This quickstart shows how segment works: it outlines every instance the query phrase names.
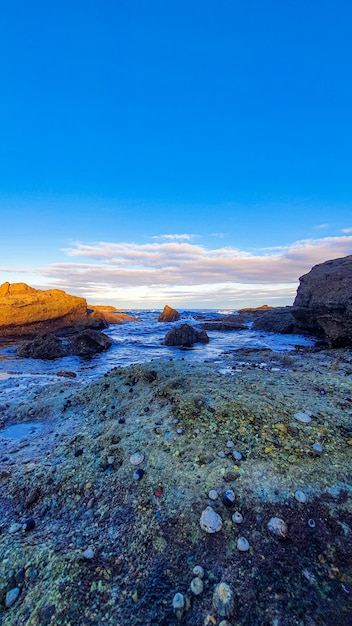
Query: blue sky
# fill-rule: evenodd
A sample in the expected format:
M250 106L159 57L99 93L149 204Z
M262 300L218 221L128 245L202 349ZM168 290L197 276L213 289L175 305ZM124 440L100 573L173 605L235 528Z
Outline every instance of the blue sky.
M291 304L299 277L318 262L352 253L352 79L351 4L345 0L216 0L144 0L64 0L53 2L14 0L2 8L0 24L1 83L0 114L0 211L1 217L0 282L25 282L39 288L61 288L95 302L108 302L120 307L160 307L167 303L180 307L234 308L260 304Z

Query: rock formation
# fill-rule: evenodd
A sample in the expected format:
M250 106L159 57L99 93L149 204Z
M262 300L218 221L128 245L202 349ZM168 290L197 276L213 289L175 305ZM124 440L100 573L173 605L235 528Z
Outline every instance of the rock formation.
M191 326L187 324L183 324L176 328L171 329L167 334L163 343L168 346L174 346L191 347L195 343L209 343L209 338L205 330L198 331Z
M177 321L180 319L180 315L177 310L173 309L167 305L164 308L163 312L159 315L158 320L160 322L172 322Z
M103 319L109 324L116 324L121 325L130 322L134 321L138 321L138 318L133 317L120 311L113 306L97 305L88 305L89 317L98 320Z
M330 347L340 347L352 345L352 255L342 258L331 260L313 267L311 271L300 278L300 283L292 309L292 313L297 321L297 332L309 333L320 336L326 340Z
M218 320L211 321L207 321L202 324L202 328L205 330L216 330L220 331L237 330L243 330L247 328L247 326L243 324L243 321L239 319L239 315L231 314L232 315L227 315L222 318Z
M254 320L252 327L253 330L261 330L267 332L272 332L284 334L292 334L296 321L291 312L292 307L277 307L264 312Z
M43 335L38 335L34 340L26 342L16 350L16 354L21 357L50 360L71 355L81 356L87 358L91 357L95 354L107 350L112 344L112 340L103 333L90 329L75 333L70 337L63 340L51 333L47 333Z
M86 299L70 295L61 290L37 290L23 283L11 284L7 282L0 286L0 337L11 336L33 336L39 332L46 332L69 326L76 325L85 321L87 317L86 310Z

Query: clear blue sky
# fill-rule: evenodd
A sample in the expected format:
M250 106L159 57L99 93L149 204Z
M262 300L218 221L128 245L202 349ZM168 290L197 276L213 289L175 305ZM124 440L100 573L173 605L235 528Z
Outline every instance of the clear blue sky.
M41 288L60 287L94 301L110 301L119 306L160 306L167 302L183 306L234 307L247 304L292 302L299 275L319 261L352 253L352 36L352 4L346 0L144 0L75 0L37 1L13 0L2 7L0 25L1 81L0 116L0 205L1 219L0 282L25 282Z

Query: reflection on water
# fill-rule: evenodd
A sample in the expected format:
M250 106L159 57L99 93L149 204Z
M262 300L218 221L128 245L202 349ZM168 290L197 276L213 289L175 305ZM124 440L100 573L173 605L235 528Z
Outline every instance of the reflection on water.
M0 431L0 439L6 439L19 440L25 437L35 434L42 429L42 424L37 422L29 422L25 423L21 423L12 425Z

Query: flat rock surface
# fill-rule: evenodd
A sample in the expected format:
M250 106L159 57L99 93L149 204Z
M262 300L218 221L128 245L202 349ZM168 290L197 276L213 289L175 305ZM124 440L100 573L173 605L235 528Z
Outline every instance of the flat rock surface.
M214 611L212 598L217 584L226 581L234 592L235 611L229 622L234 626L284 624L288 626L345 625L352 604L352 538L351 473L352 443L352 351L346 350L311 352L302 350L287 354L248 349L230 353L211 363L155 362L112 370L97 382L83 386L75 379L65 379L0 399L2 428L22 422L40 422L40 428L20 440L0 439L1 496L0 569L0 617L2 626L47 624L70 625L202 625L209 614L217 624L222 619ZM220 531L209 535L199 525L200 515L210 505L224 522ZM204 567L203 592L197 597L189 591L195 564ZM288 526L287 538L274 537L267 527L271 518L281 518ZM172 602L178 592L189 598L180 623L174 612ZM142 454L142 479L135 481L131 455ZM222 496L230 488L236 493L234 507L223 505ZM6 608L6 594L13 588L21 590L14 604ZM235 461L226 442L233 441L243 459ZM298 422L293 415L300 412L312 415L309 423ZM247 540L250 548L242 553L237 546L240 536ZM236 510L243 515L243 523L234 525L231 517ZM28 518L35 520L35 528L26 532L22 526ZM208 498L212 488L220 494L216 502ZM294 495L299 489L307 498L301 503ZM312 446L318 442L323 448L318 454ZM232 471L233 483L223 480Z

